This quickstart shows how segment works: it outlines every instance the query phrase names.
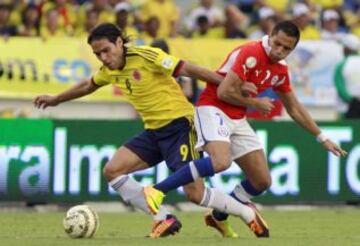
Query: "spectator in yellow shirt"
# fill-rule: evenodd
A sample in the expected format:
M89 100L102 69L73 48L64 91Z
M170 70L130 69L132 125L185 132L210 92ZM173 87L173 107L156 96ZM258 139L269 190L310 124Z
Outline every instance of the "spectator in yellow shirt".
M99 23L114 23L115 19L115 16L113 8L110 5L108 0L93 0L81 5L78 11L77 25L81 27L82 26L84 25L86 17L86 12L90 10L91 9L97 11L99 16Z
M140 16L143 22L144 22L153 16L157 17L160 23L158 34L159 38L163 38L174 37L177 35L177 22L179 18L179 14L176 6L173 0L146 0L140 8Z
M132 11L132 7L129 3L125 2L119 2L115 7L115 18L116 18L115 22L118 27L120 27L121 30L126 33L126 35L134 38L138 38L139 34L137 30L132 24L131 22L129 25L130 20L129 19L130 15L129 15Z
M223 27L216 27L212 28L207 16L203 15L204 16L199 16L196 21L196 31L192 33L192 38L197 39L201 38L212 39L216 39L225 38L225 31Z
M197 24L197 20L199 16L206 16L209 22L211 27L214 27L223 25L225 18L224 14L224 10L214 5L214 0L200 0L199 6L193 9L187 18L187 27L190 31L194 31L196 28Z
M306 4L300 3L298 3L293 6L293 18L294 16L293 22L297 25L301 32L301 40L307 40L320 39L320 33L318 29L314 26L311 24L312 18L311 20L310 11Z
M152 16L146 21L144 25L144 29L140 36L140 41L142 41L142 43L146 45L150 45L153 41L159 38L158 33L160 27L160 23L159 20L156 16Z
M283 16L285 13L289 5L289 0L260 0L257 2L259 2L261 6L267 6L271 8L276 11L278 15Z
M40 33L41 37L45 39L48 39L52 37L65 37L66 35L65 31L60 27L59 22L59 14L57 10L55 9L49 9L45 14L44 16L45 20L45 25L41 26Z
M318 6L322 9L337 8L341 8L341 7L343 4L343 0L308 0L309 2Z
M17 34L17 31L16 26L10 23L11 7L10 5L6 4L0 4L0 36L4 36L6 37L13 36Z
M99 14L96 10L92 9L89 9L86 13L86 17L84 25L80 27L78 27L76 32L76 36L86 38L84 37L88 38L87 37L93 28L98 24L99 24Z
M29 5L23 10L21 15L22 17L22 22L18 29L18 35L30 37L39 36L39 35L40 14L36 6L32 5Z
M42 13L47 13L54 8L57 12L58 17L57 18L58 25L58 29L62 29L61 32L65 33L68 35L73 35L76 25L76 15L74 10L74 6L70 5L67 0L55 0L51 1L47 1L42 7ZM48 24L45 22L46 18L45 17L41 22L41 26L45 26Z

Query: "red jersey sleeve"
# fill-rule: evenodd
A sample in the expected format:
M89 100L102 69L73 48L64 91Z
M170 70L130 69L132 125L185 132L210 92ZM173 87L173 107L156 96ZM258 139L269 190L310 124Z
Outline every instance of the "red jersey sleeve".
M279 92L286 93L293 91L292 90L291 86L288 72L287 67L282 78L280 76L280 80L276 83L273 85L273 89L275 92Z
M255 52L250 48L253 46L246 45L242 47L241 47L238 55L232 67L232 71L236 73L239 77L241 79L244 81L249 81L250 71L250 70L255 68L257 64L259 58L255 55Z

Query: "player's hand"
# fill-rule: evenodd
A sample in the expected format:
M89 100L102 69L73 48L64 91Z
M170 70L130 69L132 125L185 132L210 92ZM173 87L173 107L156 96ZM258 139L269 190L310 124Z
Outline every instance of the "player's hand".
M35 107L40 109L44 109L49 106L54 106L58 105L58 102L55 96L43 95L39 95L41 96L37 96L33 101L33 103Z
M241 92L244 97L247 97L251 94L257 94L258 92L257 88L255 84L251 82L245 82L241 84L240 88Z
M268 115L274 108L275 107L273 103L272 104L272 99L271 99L268 97L260 97L262 98L257 98L257 105L255 106L258 111L262 114L264 115Z
M331 152L335 155L339 157L341 156L343 157L347 155L347 152L342 149L336 144L335 143L328 139L329 140L327 140L323 142L322 143L322 144L327 150Z

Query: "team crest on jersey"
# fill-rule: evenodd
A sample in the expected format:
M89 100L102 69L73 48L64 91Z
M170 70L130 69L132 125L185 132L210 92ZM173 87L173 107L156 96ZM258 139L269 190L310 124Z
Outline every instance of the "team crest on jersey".
M134 80L139 81L141 79L141 75L139 71L138 70L134 70L132 75Z
M252 56L251 56L247 58L245 62L246 67L252 69L250 68L254 68L256 66L257 62L256 58Z
M169 57L164 57L166 58L162 59L161 64L164 68L169 69L172 67L174 62L172 61L174 60Z
M229 132L227 128L223 126L220 126L218 129L218 134L223 137L227 137L229 134Z

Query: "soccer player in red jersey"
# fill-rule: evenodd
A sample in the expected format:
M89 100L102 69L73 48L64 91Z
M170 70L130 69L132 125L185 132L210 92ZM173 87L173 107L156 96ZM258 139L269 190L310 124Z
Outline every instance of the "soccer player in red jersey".
M165 194L169 191L201 177L211 176L228 168L232 161L236 162L243 171L246 177L240 184L236 186L231 194L238 201L249 206L252 210L244 211L241 217L257 237L269 237L269 229L266 223L252 203L250 199L263 193L271 184L271 178L265 154L257 136L245 118L246 107L250 106L255 108L263 114L269 114L274 106L268 97L256 98L253 94L245 98L239 89L244 82L251 82L255 84L259 93L270 87L278 94L287 111L294 121L305 129L321 143L323 147L337 156L344 156L348 154L324 135L305 109L298 101L291 87L288 72L288 68L284 60L296 46L300 37L299 29L291 21L282 21L275 26L270 36L266 36L260 41L250 42L240 46L231 52L216 73L223 75L225 79L218 85L208 83L198 102L195 118L198 137L197 148L205 150L211 157L192 161L187 165L178 170L162 182L152 187L148 186L144 190L148 205L151 210L156 212L156 208L160 205ZM214 210L205 217L207 225L214 227L223 233L224 227L228 214ZM202 203L207 206L220 201L212 199L214 191L208 187L204 192Z

